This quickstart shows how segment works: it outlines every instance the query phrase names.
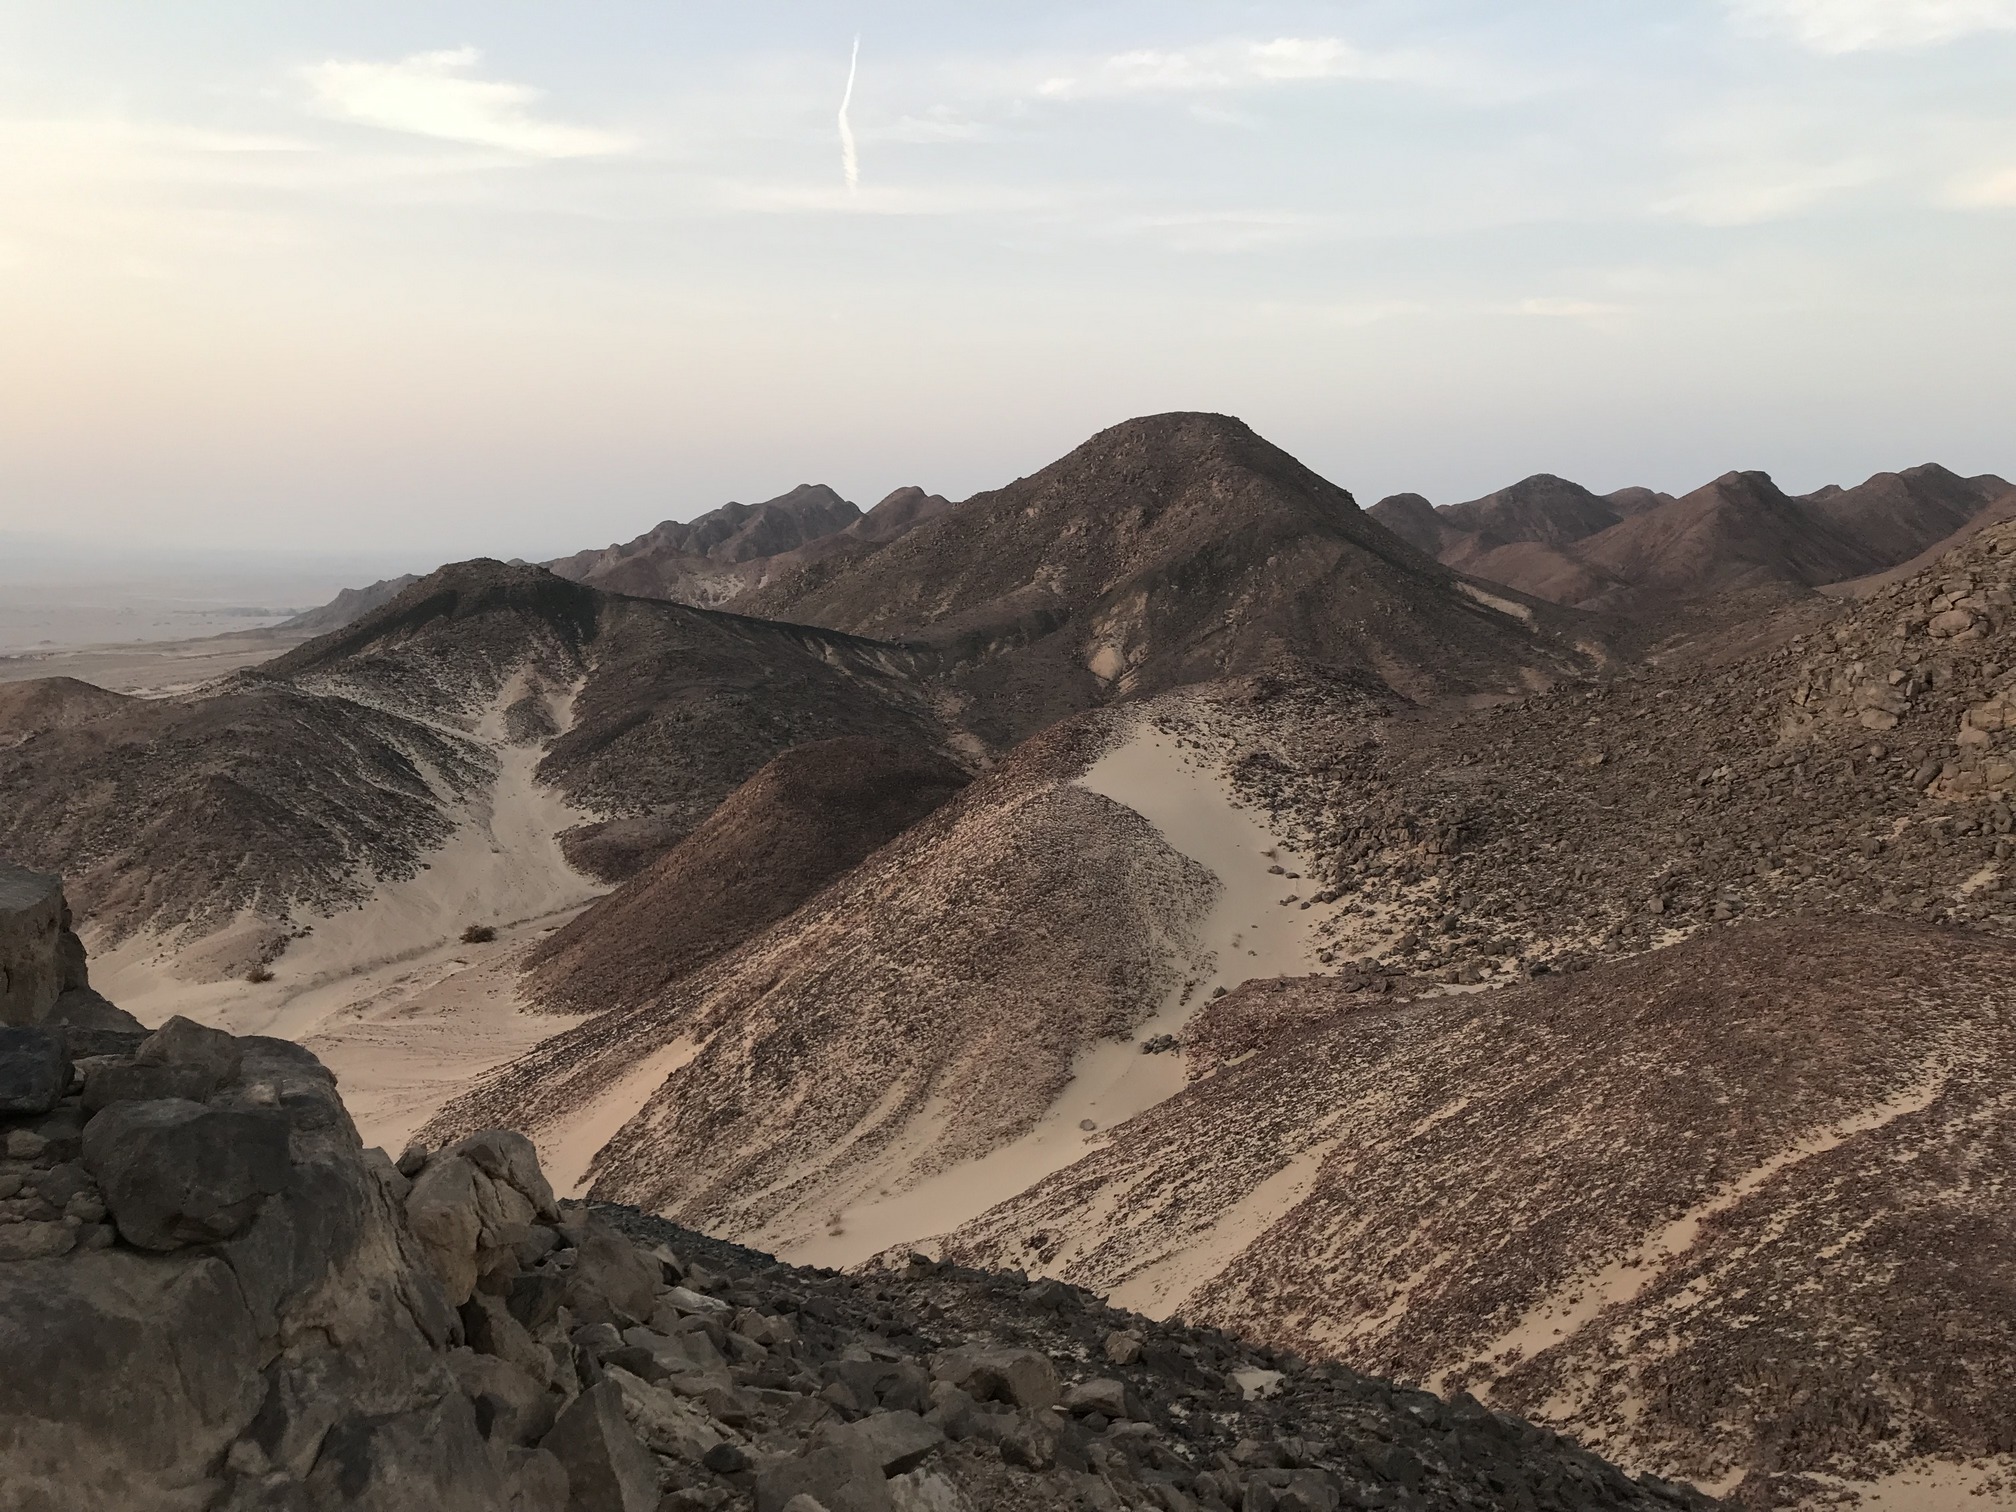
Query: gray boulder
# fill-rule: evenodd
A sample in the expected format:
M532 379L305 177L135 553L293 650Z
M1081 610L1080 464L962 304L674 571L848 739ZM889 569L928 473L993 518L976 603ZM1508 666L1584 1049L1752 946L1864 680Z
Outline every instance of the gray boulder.
M1057 1371L1047 1356L1028 1349L949 1350L933 1358L933 1379L962 1389L977 1401L999 1401L1034 1410L1049 1407L1060 1401L1061 1387Z
M658 1502L656 1461L638 1440L625 1415L623 1394L616 1382L604 1380L584 1390L562 1414L541 1443L564 1467L570 1484L569 1512L655 1512Z
M66 990L87 986L83 949L72 929L70 913L59 879L0 863L0 1025L21 1026L40 1024Z
M66 1090L71 1076L71 1065L61 1036L40 1028L0 1028L0 1116L43 1115L54 1109Z
M758 1467L755 1479L755 1512L783 1512L796 1497L807 1497L832 1512L893 1512L893 1503L885 1475L867 1448L859 1442L822 1436L796 1455L770 1461Z
M97 1181L122 1240L146 1250L163 1251L230 1238L248 1227L264 1201L287 1188L291 1172L290 1133L287 1117L276 1111L215 1109L186 1099L118 1103L95 1115L83 1132L83 1163Z

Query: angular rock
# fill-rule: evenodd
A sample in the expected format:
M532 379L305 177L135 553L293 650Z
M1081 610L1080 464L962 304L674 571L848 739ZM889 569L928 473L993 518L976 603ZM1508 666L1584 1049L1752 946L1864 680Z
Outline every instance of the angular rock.
M1133 1416L1128 1407L1125 1383L1108 1378L1098 1378L1075 1384L1065 1391L1060 1405L1065 1411L1081 1415L1097 1412L1112 1420L1118 1421Z
M82 1107L92 1114L118 1103L175 1100L200 1103L208 1100L218 1088L217 1076L209 1067L193 1064L140 1063L134 1060L91 1065L85 1072Z
M477 1251L482 1227L475 1165L464 1159L436 1155L415 1178L405 1203L406 1217L422 1247L428 1265L453 1307L470 1300L478 1276Z
M82 950L70 928L69 911L59 879L0 863L0 1025L25 1026L41 1023L65 990L86 985Z
M896 1476L914 1468L947 1441L942 1428L907 1410L880 1412L831 1431L831 1438L858 1444L877 1464L885 1476Z
M66 1091L72 1071L61 1036L42 1028L0 1028L0 1117L46 1114L53 1109Z
M566 1471L554 1455L541 1448L508 1450L504 1460L505 1471L510 1490L505 1512L567 1512L570 1488Z
M865 1448L854 1442L819 1440L795 1456L771 1461L758 1468L755 1479L755 1512L782 1512L796 1497L808 1497L833 1512L893 1512L893 1504L883 1472Z
M1055 1405L1062 1392L1056 1369L1048 1357L1036 1351L1023 1349L947 1351L933 1358L932 1378L961 1388L978 1401L995 1400L1026 1408L1039 1409Z
M561 1415L541 1443L565 1468L570 1486L568 1512L654 1512L658 1501L656 1464L626 1420L623 1392L615 1382L606 1379L584 1390Z
M554 1426L555 1408L541 1381L503 1359L467 1348L451 1351L447 1363L464 1395L471 1400L479 1430L489 1439L519 1446L535 1444Z
M132 1055L148 1032L136 1017L117 1007L89 987L76 987L62 993L44 1021L45 1028L60 1029L72 1061L99 1055Z
M205 1026L178 1014L142 1042L135 1054L136 1062L149 1065L200 1067L209 1073L216 1088L232 1085L241 1075L245 1053L243 1042L227 1032Z
M286 1188L292 1166L287 1118L277 1113L206 1108L190 1101L164 1101L119 1103L94 1116L83 1132L83 1162L102 1189L105 1203L122 1238L140 1248L162 1251L229 1238L249 1226L265 1200Z
M721 1434L704 1409L670 1391L658 1387L616 1364L604 1363L605 1378L616 1385L622 1395L625 1415L636 1435L652 1452L671 1456L689 1464L702 1464L716 1451L726 1446Z
M493 1512L505 1502L506 1487L496 1461L475 1431L473 1411L466 1398L451 1392L432 1405L397 1414L357 1413L331 1427L305 1483L302 1504L313 1507L396 1508L424 1505L431 1512Z
M588 1219L569 1276L565 1302L579 1318L628 1326L649 1322L652 1318L659 1281L659 1264L636 1250L624 1237L599 1219Z
M938 1471L926 1468L890 1478L888 1488L895 1512L972 1512L972 1503L954 1482Z
M476 1293L459 1309L467 1342L471 1349L506 1362L543 1386L552 1380L554 1369L553 1358L510 1312L502 1300L492 1295Z
M77 1246L79 1228L56 1221L22 1221L10 1223L0 1223L0 1261L16 1261L52 1258L67 1254Z

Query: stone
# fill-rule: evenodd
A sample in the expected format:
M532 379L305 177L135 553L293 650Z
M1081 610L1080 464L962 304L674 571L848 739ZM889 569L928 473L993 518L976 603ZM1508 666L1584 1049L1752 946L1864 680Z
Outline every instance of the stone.
M1044 1408L1056 1404L1062 1392L1056 1369L1047 1356L1033 1350L1020 1349L947 1351L932 1359L932 1378L961 1388L978 1401L1000 1401L1024 1408Z
M287 1118L277 1113L206 1108L190 1101L164 1101L119 1103L93 1116L83 1133L83 1162L101 1188L107 1208L122 1238L140 1248L162 1251L229 1238L249 1226L265 1200L286 1188L292 1166Z
M794 1498L806 1497L834 1512L894 1512L886 1478L867 1451L857 1443L818 1438L797 1455L766 1462L757 1469L755 1479L755 1512L784 1512Z
M885 1476L894 1476L911 1470L947 1441L943 1430L912 1411L882 1411L831 1431L833 1436L855 1442L877 1463Z
M85 986L82 949L71 932L69 911L59 879L0 863L0 1026L32 1026L42 1022L66 989Z
M691 1316L702 1316L730 1311L730 1303L695 1292L683 1286L672 1286L666 1293L665 1302L683 1314Z
M1107 1335L1103 1345L1103 1353L1110 1364L1125 1366L1135 1363L1141 1358L1143 1342L1138 1335L1123 1331L1113 1331Z
M537 1444L555 1422L555 1408L542 1382L504 1359L463 1347L449 1352L448 1365L463 1393L471 1400L479 1430L489 1439L519 1446Z
M76 987L62 993L44 1021L45 1028L60 1029L72 1061L99 1055L131 1056L148 1034L139 1020L87 987Z
M1958 608L1950 608L1932 617L1927 626L1927 634L1936 638L1949 638L1965 633L1974 626L1974 616L1969 610Z
M432 1512L491 1512L504 1502L506 1490L497 1462L475 1430L473 1410L466 1399L452 1392L431 1405L393 1414L358 1412L337 1422L324 1438L297 1505L389 1508L415 1505L414 1489L423 1488L424 1505Z
M77 1246L79 1229L59 1221L23 1221L10 1223L0 1223L0 1261L17 1261L53 1258L67 1254Z
M96 1113L117 1103L174 1100L202 1103L208 1100L219 1086L212 1069L199 1064L172 1064L120 1061L93 1065L86 1070L81 1104L87 1113Z
M978 1413L975 1422L977 1436L994 1444L1005 1463L1038 1472L1050 1469L1055 1464L1060 1440L1060 1424L1054 1414L1047 1411L996 1411Z
M1065 1391L1061 1404L1064 1411L1081 1415L1098 1412L1110 1420L1122 1420L1134 1415L1128 1410L1126 1386L1123 1382L1108 1378L1098 1378L1075 1384Z
M512 1448L504 1456L505 1475L510 1489L504 1512L567 1512L570 1488L565 1468L551 1452L540 1448Z
M584 1320L613 1322L620 1327L646 1323L652 1319L659 1282L659 1264L634 1248L619 1232L598 1218L590 1218L577 1248L565 1295L566 1305Z
M530 1333L510 1311L504 1300L491 1294L475 1293L459 1309L466 1341L471 1349L506 1362L543 1385L552 1379L554 1366L551 1354L534 1340Z
M939 1471L926 1468L890 1478L888 1489L895 1512L972 1512L972 1504L958 1486Z
M62 1036L42 1028L0 1027L0 1117L41 1115L52 1111L67 1089L71 1074L71 1065Z
M441 1155L465 1159L494 1182L504 1183L529 1201L537 1218L549 1223L557 1221L559 1212L551 1187L540 1168L535 1147L527 1137L514 1131L492 1130L476 1133L442 1149Z
M713 1451L725 1445L721 1430L704 1408L610 1361L604 1361L602 1378L614 1382L623 1395L623 1414L650 1454L666 1454L691 1466L706 1466Z
M478 1275L477 1250L482 1227L476 1184L478 1169L467 1160L437 1154L415 1178L405 1203L406 1215L415 1237L419 1240L429 1269L440 1283L450 1305L458 1307L470 1299Z
M227 1032L205 1026L179 1015L170 1019L142 1042L135 1054L135 1061L147 1065L200 1067L210 1074L214 1088L234 1085L240 1079L244 1057L243 1042Z
M656 1465L626 1420L620 1386L606 1378L583 1391L561 1414L541 1443L565 1468L569 1484L568 1512L654 1512L658 1502Z

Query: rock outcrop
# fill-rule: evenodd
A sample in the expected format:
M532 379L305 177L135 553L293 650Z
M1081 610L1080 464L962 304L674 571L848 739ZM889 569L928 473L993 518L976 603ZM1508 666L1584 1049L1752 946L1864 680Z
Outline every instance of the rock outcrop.
M0 1025L15 1026L41 1023L64 993L88 985L83 947L72 930L72 916L59 879L0 863Z

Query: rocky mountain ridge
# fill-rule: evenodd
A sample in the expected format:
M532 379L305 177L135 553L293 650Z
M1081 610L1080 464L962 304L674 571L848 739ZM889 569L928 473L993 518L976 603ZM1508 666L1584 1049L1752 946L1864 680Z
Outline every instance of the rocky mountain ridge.
M1370 515L1450 566L1554 602L1635 615L1659 612L1679 603L1760 588L1807 589L1886 571L1947 540L2013 489L1994 474L1964 478L1931 464L1876 475L1854 488L1829 487L1799 498L1786 497L1763 472L1731 472L1680 498L1627 489L1604 498L1552 475L1539 475L1479 500L1436 508L1418 495L1394 495L1374 506Z

